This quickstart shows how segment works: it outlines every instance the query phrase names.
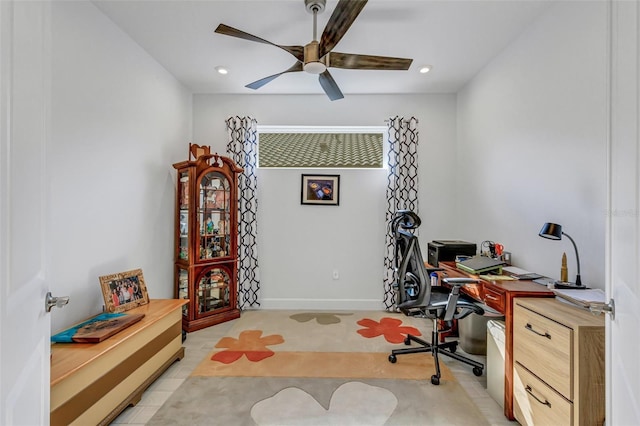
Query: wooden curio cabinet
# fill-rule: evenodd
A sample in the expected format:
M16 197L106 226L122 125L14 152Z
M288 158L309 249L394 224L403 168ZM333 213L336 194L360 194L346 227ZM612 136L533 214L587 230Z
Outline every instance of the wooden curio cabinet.
M238 176L242 171L231 159L211 153L209 147L189 144L189 160L172 165L177 171L177 186L175 232L175 297L189 299L189 303L183 306L182 326L184 331L189 332L240 317L240 312L237 306L237 232L238 204L237 200Z

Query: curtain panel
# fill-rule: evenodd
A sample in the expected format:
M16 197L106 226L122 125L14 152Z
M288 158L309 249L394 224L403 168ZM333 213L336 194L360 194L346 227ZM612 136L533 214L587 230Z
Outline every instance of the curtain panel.
M389 148L388 157L388 173L386 195L387 206L385 220L386 229L385 239L384 274L383 280L384 296L383 302L386 310L395 310L397 305L396 292L394 285L397 281L395 266L395 239L391 225L395 213L399 210L407 209L418 213L418 121L414 116L407 120L402 117L397 116L389 119L387 127Z
M238 231L238 306L241 310L246 308L260 305L260 287L257 242L257 144L258 140L257 121L250 117L236 117L227 118L226 125L229 139L227 146L228 154L236 164L244 169L243 173L239 176L238 202L239 206Z

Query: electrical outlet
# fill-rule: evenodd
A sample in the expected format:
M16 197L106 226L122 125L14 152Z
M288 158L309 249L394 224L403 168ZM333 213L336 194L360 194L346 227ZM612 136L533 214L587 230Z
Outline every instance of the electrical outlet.
M336 269L334 269L332 274L332 278L335 280L338 280L339 278L339 271Z

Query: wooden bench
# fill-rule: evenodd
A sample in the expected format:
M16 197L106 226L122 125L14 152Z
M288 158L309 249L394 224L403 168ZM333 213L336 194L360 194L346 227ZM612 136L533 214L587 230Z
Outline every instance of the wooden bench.
M182 307L189 300L181 299L156 299L143 306L125 312L146 314L142 320L100 343L57 343L52 345L51 373L50 418L51 425L107 425L128 406L138 404L145 389L174 362L183 358L184 352L182 345Z

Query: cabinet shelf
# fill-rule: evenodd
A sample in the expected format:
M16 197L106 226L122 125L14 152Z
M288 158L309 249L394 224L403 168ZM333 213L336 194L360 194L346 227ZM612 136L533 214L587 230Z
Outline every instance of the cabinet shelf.
M228 209L212 207L207 207L205 206L199 211L204 212L215 212L228 213L229 211Z
M174 164L177 171L178 189L176 196L175 278L174 297L189 299L189 303L183 309L182 325L185 331L189 332L239 317L241 313L237 307L237 207L237 197L238 175L243 171L231 159L210 153L210 148L191 144L189 148L190 156L189 160Z

